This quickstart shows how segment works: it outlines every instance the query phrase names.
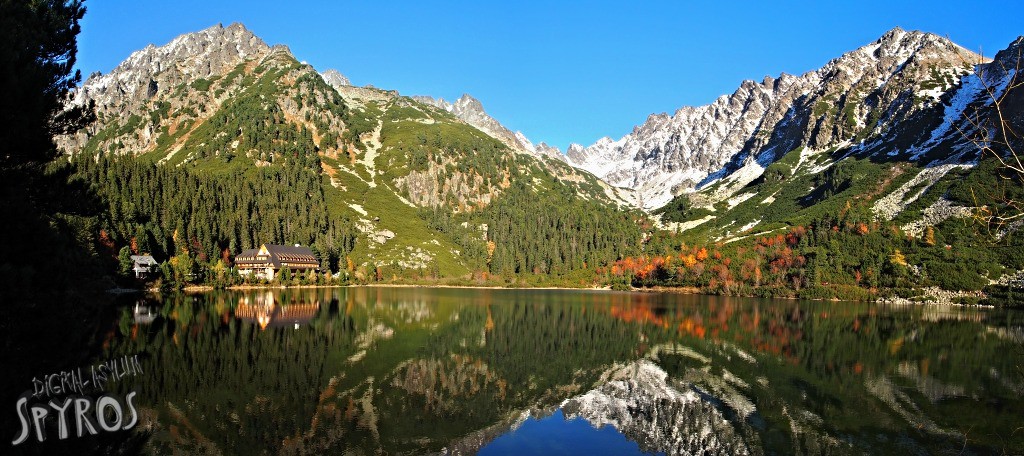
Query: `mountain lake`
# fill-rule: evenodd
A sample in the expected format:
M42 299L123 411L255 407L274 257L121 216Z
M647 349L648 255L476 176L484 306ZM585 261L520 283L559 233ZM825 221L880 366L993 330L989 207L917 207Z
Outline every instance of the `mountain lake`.
M132 358L139 369L107 384L107 394L121 399L132 393L139 420L131 430L113 432L100 444L157 453L534 454L944 454L1024 453L1024 312L985 308L757 299L646 292L381 287L223 291L124 299L115 325L103 339L103 360ZM32 437L19 448L46 451L56 431L41 444Z

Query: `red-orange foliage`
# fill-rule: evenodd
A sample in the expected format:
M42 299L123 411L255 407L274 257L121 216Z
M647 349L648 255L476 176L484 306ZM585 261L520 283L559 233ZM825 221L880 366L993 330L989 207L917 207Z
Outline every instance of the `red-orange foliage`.
M855 232L860 235L864 235L869 234L870 230L869 226L865 223L863 222L859 222L856 227Z
M797 227L792 227L786 237L787 243L791 246L796 246L802 238L806 236L807 231L805 227L801 226L795 226Z
M708 259L708 253L707 249L702 247L697 251L696 256L696 260L702 262Z
M99 237L98 241L100 245L112 252L114 248L114 242L109 235L105 229L101 229L99 233Z

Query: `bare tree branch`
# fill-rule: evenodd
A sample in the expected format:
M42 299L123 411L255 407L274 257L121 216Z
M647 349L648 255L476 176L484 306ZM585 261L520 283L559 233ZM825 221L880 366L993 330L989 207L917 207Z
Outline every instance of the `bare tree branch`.
M961 136L976 147L981 157L992 156L998 161L1001 169L1011 172L1009 176L1002 175L1009 185L1024 182L1024 163L1019 147L1022 136L1014 127L1007 113L1008 97L1024 85L1024 79L1021 75L1022 47L1018 47L1012 70L1006 67L1003 60L995 60L987 64L983 61L976 63L969 62L961 53L957 53L962 63L972 69L972 74L977 80L987 102L963 113L962 119L964 126L956 121L953 126ZM972 188L976 209L974 218L998 234L1007 225L1024 220L1024 203L1007 195L1004 188L1001 195L986 195L989 201L998 201L1001 208L994 209L980 203Z

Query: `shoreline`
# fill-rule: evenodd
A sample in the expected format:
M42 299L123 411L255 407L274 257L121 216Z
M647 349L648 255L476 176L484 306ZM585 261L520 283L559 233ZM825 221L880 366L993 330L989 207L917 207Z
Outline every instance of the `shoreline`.
M473 289L540 290L611 290L610 286L601 287L597 286L587 287L559 287L555 286L539 287L508 287L492 285L461 285L439 284L413 284L391 283L379 283L377 284L355 284L333 285L294 285L290 286L278 285L235 285L224 288L228 290L277 289L300 289L323 288L345 288L368 287L393 288L426 288L449 289ZM208 291L204 289L195 289L194 291Z
M641 293L660 293L684 295L719 296L723 295L704 293L697 287L669 287L659 286L638 288L633 286L628 290L614 290L609 286L571 287L559 286L543 286L533 287L486 285L418 284L392 283L373 283L369 284L297 285L264 284L231 285L222 289L234 291L261 290L314 289L373 287L384 288L470 289L490 290L587 291L611 291ZM926 305L968 307L992 309L1001 307L996 305L976 303L971 304L954 302L939 293L935 293L934 286L919 290L926 292L925 296L933 297L937 294L948 299L933 299L917 300L895 297L887 297L864 301L841 300L836 298L826 299L805 299L783 296L764 299L804 300L822 302L863 302L895 306ZM131 289L117 288L106 291L115 294L148 293L162 293L160 289L152 288ZM179 290L186 294L198 294L213 291L218 288L208 285L191 285ZM968 295L978 297L978 292L944 292L948 295ZM735 295L739 298L760 299L756 296L745 296Z

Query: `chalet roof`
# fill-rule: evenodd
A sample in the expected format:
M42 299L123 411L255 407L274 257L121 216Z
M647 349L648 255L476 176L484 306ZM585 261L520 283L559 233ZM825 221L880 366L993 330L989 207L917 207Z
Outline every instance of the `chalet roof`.
M133 262L138 265L150 265L154 266L159 264L151 255L131 255L130 257Z
M292 265L301 264L310 265L316 267L320 264L309 247L301 246L300 245L290 246L270 244L264 244L258 249L248 249L244 250L236 257L235 262L240 265L247 264L269 265L276 269L280 269L283 263L288 263Z
M306 256L316 259L309 247L299 245L289 246L283 245L266 244L262 245L273 255Z
M258 255L259 249L245 249L236 256L237 258L248 257L253 257Z

